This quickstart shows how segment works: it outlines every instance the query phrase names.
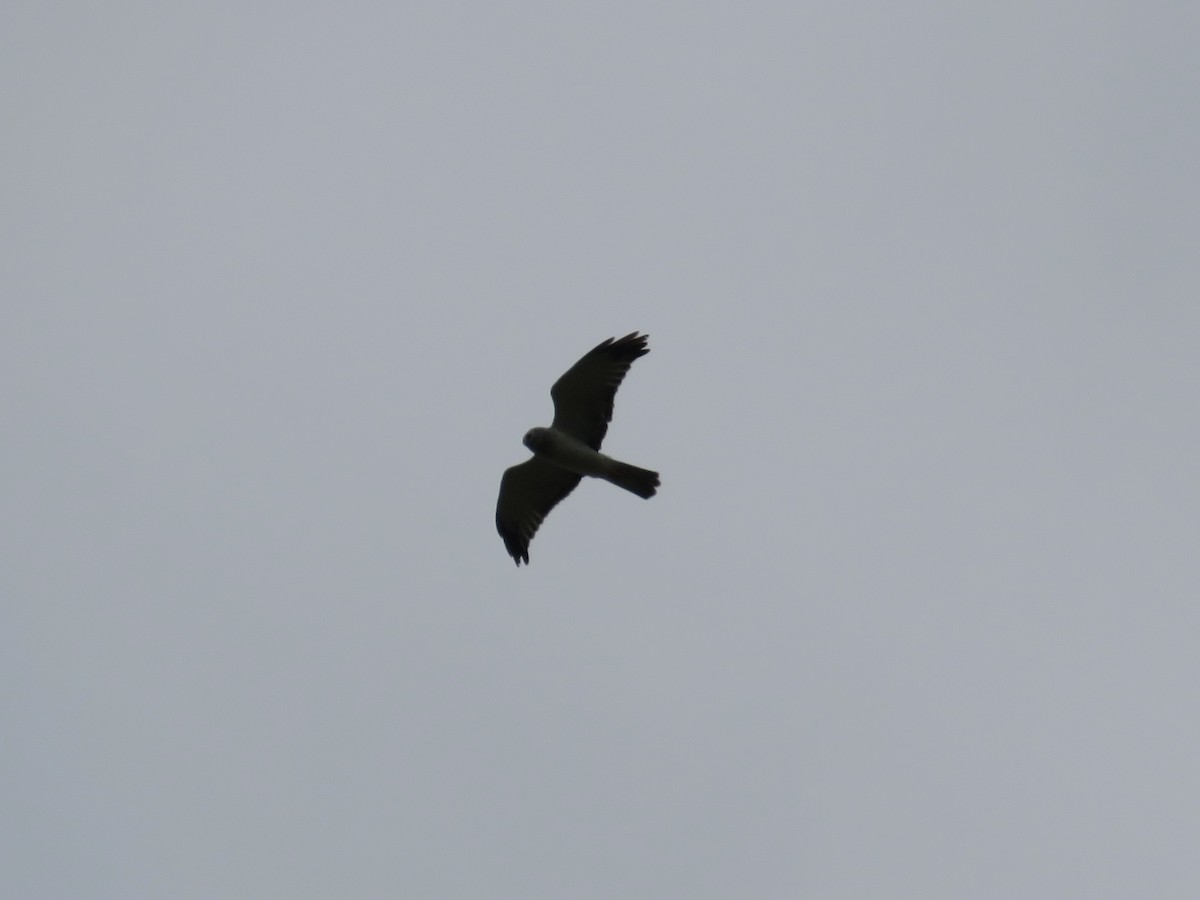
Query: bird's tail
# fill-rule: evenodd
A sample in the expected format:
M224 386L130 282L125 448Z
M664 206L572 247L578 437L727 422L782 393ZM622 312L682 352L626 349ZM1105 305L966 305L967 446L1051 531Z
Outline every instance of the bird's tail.
M629 491L645 499L654 496L660 483L659 474L655 472L615 460L608 480L612 483Z

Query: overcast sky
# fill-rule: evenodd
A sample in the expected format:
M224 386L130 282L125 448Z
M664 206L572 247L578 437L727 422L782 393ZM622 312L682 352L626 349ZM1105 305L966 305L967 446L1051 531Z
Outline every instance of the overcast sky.
M0 895L15 898L689 898L1191 898L1200 882L1200 423L1200 156L1195 3L836 3L14 3L0 17L2 398L0 580ZM521 435L552 417L549 385L589 347L639 328L651 343L622 386L605 450L663 474L652 501L589 480L547 518L521 570L507 557L492 518L501 471L527 457Z

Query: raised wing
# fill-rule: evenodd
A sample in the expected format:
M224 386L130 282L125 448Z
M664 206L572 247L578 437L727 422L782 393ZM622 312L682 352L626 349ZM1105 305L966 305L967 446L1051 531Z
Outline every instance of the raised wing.
M496 513L496 526L508 552L519 567L522 561L529 563L528 547L537 530L550 510L571 492L581 480L581 476L537 458L533 457L524 463L508 468L502 478Z
M599 449L612 417L615 394L633 361L649 352L647 345L648 337L635 332L618 339L610 338L592 349L555 382L551 390L555 411L552 427L575 437L594 449Z

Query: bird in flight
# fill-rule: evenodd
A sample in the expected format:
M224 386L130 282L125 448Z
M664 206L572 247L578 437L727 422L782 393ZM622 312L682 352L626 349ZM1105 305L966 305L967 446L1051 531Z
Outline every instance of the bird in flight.
M552 385L551 392L555 412L551 427L534 427L524 435L523 444L535 454L527 461L507 469L502 478L496 513L497 529L516 565L529 562L529 544L548 513L577 486L583 476L598 477L647 499L655 495L660 482L658 473L616 460L598 452L613 414L614 396L634 360L648 353L648 336L634 332L619 339L609 338L588 352Z

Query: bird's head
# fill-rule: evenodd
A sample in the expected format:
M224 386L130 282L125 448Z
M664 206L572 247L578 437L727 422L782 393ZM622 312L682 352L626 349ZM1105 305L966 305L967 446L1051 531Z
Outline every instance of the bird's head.
M535 453L546 446L548 435L548 430L543 427L535 427L527 431L523 439L523 444L529 449Z

